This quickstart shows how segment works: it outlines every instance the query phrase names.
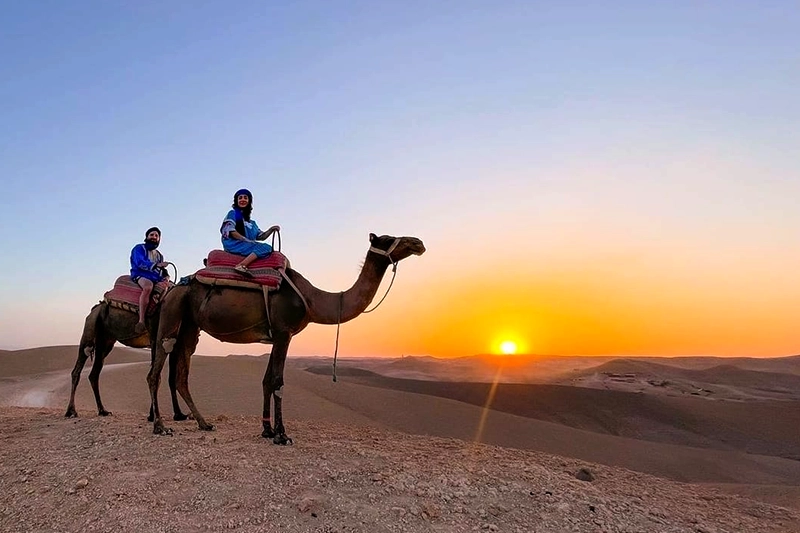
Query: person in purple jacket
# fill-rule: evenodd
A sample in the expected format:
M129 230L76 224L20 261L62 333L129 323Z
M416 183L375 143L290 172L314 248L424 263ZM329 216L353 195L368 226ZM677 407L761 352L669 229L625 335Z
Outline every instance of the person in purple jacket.
M130 258L131 267L130 274L132 281L136 282L142 289L139 302L139 319L134 331L138 334L145 332L145 314L154 285L159 282L169 278L166 268L167 264L161 252L157 250L161 237L161 230L157 227L151 227L145 232L145 241L133 247Z

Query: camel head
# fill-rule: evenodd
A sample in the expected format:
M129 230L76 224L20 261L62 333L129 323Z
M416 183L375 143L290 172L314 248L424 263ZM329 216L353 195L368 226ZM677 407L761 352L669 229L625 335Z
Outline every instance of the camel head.
M395 237L387 235L379 236L372 233L369 235L370 241L370 252L376 253L388 257L391 263L395 263L412 255L422 255L426 250L422 241L418 238L405 236L401 237Z

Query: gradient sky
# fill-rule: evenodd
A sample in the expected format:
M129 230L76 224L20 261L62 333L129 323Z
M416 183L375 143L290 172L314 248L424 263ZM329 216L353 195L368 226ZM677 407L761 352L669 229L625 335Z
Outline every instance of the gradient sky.
M0 215L5 253L0 256L0 349L77 343L87 311L128 267L129 252L148 226L159 225L164 233L161 249L183 276L197 270L209 250L220 247L218 228L237 188L254 191L254 217L262 227L281 224L284 250L295 268L320 288L338 292L353 284L368 247L368 233L420 236L429 252L402 262L393 289L382 307L341 327L340 355L465 355L495 351L502 339L515 339L523 351L542 354L785 355L800 352L800 148L800 10L794 2L348 1L290 2L7 1L0 3ZM334 326L311 326L292 341L290 354L333 354ZM199 354L263 353L267 346L222 344L202 335Z

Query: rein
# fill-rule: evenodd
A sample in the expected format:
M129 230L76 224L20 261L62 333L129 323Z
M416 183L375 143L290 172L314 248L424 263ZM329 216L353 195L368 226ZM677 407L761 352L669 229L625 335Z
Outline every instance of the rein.
M177 283L178 277L178 273L177 268L175 264L171 262L166 262L167 266L171 265L173 267L175 274L175 278L173 279L177 280L173 283Z
M396 276L398 262L390 256L400 241L397 237L394 241L387 250L383 250L370 246L368 253L370 252L387 257L390 261L392 265L392 278L388 287L384 295L378 303L370 309L362 312L369 313L377 309L383 302L391 289ZM336 371L336 366L338 351L339 338L344 292L339 292L339 305L337 321L337 327L333 365L333 382L337 382Z

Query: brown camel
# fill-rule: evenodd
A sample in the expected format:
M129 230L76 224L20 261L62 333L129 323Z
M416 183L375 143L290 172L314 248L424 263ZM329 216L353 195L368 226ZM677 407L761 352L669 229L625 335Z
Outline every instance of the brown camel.
M89 378L94 394L99 416L108 416L112 414L104 408L100 397L99 386L99 376L103 368L105 359L117 341L129 347L138 348L151 347L151 363L152 360L151 332L156 333L158 325L158 312L147 318L147 330L139 335L134 331L139 316L134 312L111 306L105 300L93 307L86 319L79 347L78 357L71 375L72 383L70 398L65 417L69 418L78 416L75 406L75 394L85 362L89 357L94 359ZM182 364L175 358L170 358L170 366L169 385L171 393L174 412L174 420L185 420L189 417L181 412L175 389L175 375L177 370L182 370ZM148 420L152 421L152 406Z
M148 378L154 415L154 434L171 434L160 417L157 396L161 372L167 356L178 353L187 372L180 372L176 383L178 391L189 407L201 430L213 430L213 425L207 422L196 408L188 388L188 376L191 356L195 350L201 330L222 341L234 343L272 343L272 348L262 383L263 392L262 437L271 438L275 444L288 444L292 440L286 435L282 417L282 392L285 360L292 337L302 331L309 323L336 324L350 321L365 311L372 300L388 267L411 255L420 255L426 251L422 241L413 237L378 236L370 234L370 247L358 278L351 288L341 293L329 293L316 288L295 270L287 267L284 282L269 297L269 313L266 313L263 292L225 286L207 286L196 280L172 290L163 301L158 332L155 342L155 356ZM274 430L270 418L270 399L274 399Z

